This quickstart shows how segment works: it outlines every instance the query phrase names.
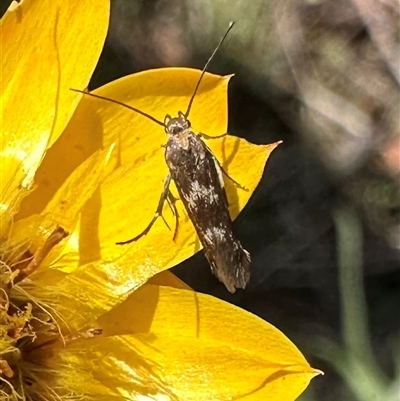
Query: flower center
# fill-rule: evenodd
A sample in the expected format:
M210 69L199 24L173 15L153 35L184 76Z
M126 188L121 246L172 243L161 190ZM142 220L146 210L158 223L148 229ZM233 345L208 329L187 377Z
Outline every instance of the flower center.
M28 279L38 268L53 247L69 234L63 228L57 227L50 235L42 246L35 253L25 250L17 255L15 250L4 250L0 256L0 401L7 400L29 400L46 401L61 400L60 395L52 389L55 382L56 374L48 362L53 353L64 343L62 332L52 307L39 299L30 290L35 289L35 281Z

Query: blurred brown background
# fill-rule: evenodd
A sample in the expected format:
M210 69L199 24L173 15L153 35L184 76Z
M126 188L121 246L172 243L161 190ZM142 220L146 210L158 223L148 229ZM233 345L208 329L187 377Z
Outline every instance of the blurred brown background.
M285 142L272 154L261 183L245 210L236 221L237 235L252 255L252 278L248 289L232 295L214 278L202 253L176 267L173 271L195 289L219 297L255 313L278 327L293 340L314 367L324 370L326 374L313 380L301 400L387 401L399 400L400 376L400 353L399 330L400 317L399 210L400 202L399 101L400 65L399 28L399 2L392 0L256 0L250 1L198 0L112 0L111 24L105 47L91 83L91 90L124 75L148 69L169 66L185 66L202 68L231 20L237 22L227 40L210 65L210 72L222 74L236 73L229 90L229 132L255 143L268 143L281 139ZM1 11L6 10L6 2L1 4Z

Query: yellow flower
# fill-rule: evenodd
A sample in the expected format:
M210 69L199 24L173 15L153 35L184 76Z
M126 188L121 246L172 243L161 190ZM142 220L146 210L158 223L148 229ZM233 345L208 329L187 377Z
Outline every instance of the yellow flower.
M258 399L294 400L320 371L312 369L294 345L274 327L247 312L211 297L193 292L166 270L200 249L193 228L179 202L180 227L177 240L173 242L171 233L161 221L140 241L125 247L116 247L115 242L134 236L144 228L153 214L166 172L161 146L166 140L163 130L145 119L113 104L81 96L68 88L85 88L98 58L108 25L109 2L84 0L73 4L59 0L26 1L6 13L1 22L2 44L1 130L0 359L0 400L195 400ZM161 120L167 112L174 114L186 106L200 72L186 69L166 69L129 76L99 89L96 93L132 104ZM258 147L236 138L226 137L209 141L210 146L231 176L251 190L257 185L268 155L276 145ZM226 88L229 79L207 74L196 99L190 116L194 129L212 135L225 133L227 119ZM252 194L228 185L232 216L236 216ZM166 211L166 219L173 224L173 216Z

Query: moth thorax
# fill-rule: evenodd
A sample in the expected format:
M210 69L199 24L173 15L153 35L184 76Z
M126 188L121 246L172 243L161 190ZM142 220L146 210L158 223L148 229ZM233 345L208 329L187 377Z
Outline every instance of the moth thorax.
M165 128L166 132L170 135L178 135L184 132L189 129L191 125L189 120L181 113L179 113L179 116L174 118L168 118L168 115L166 118L165 124Z

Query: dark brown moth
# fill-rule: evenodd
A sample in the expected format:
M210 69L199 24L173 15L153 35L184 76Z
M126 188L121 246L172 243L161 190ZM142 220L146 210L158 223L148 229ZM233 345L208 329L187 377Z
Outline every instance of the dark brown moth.
M188 118L192 104L207 67L233 25L232 22L228 29L204 67L188 106L186 113L179 112L177 117L166 116L164 122L159 121L153 117L131 106L97 95L84 92L89 95L114 102L137 112L164 127L165 131L168 135L168 140L165 146L165 160L169 170L155 215L146 228L137 237L116 244L123 245L136 241L148 233L158 217L162 217L162 211L166 200L170 206L176 218L175 238L178 226L178 216L174 199L169 188L172 179L174 181L180 197L197 233L211 267L212 272L226 287L232 294L238 288L245 288L250 278L250 256L233 233L233 224L229 214L228 202L224 186L223 175L239 185L227 175L217 160L202 139L202 137L210 138L204 134L197 134L192 131L190 122Z

